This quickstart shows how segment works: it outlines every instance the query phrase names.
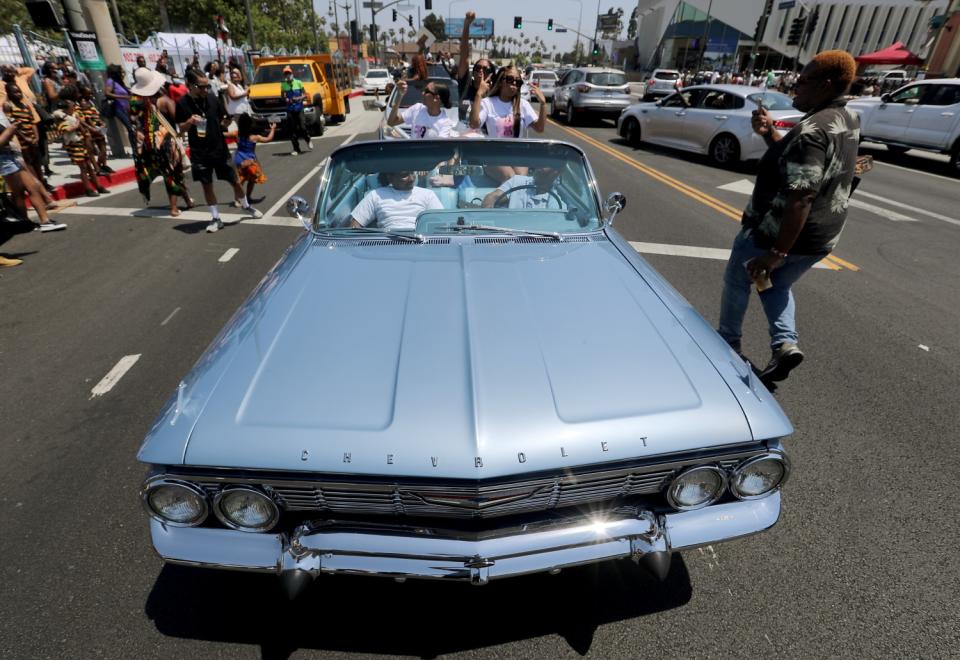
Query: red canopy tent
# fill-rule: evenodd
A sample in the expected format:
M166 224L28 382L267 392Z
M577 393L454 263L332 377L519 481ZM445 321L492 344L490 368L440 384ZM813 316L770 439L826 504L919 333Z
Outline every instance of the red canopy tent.
M924 60L909 51L902 42L898 41L890 46L875 52L862 55L855 57L856 61L861 64L871 64L875 65L890 64L905 66L918 66L923 64Z

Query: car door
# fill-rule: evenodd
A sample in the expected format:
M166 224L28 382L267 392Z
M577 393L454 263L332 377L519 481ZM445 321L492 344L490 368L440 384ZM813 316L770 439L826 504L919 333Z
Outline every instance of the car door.
M865 139L874 138L899 142L904 140L907 127L914 112L927 85L919 84L913 84L902 88L891 94L876 109L872 115L871 120L862 134Z
M705 88L700 90L691 90L699 93L690 97L691 106L687 111L685 123L681 137L689 149L705 153L712 138L723 127L735 122L735 110L744 107L744 100L740 97L719 89Z
M554 103L559 107L565 107L570 87L575 81L575 74L578 72L574 70L569 70L563 77L554 93Z
M687 148L682 135L689 106L687 99L691 98L693 90L685 90L668 96L658 103L646 110L645 115L647 119L646 125L642 133L644 140L654 143L683 148Z
M904 140L908 144L927 147L946 149L949 145L949 139L960 115L960 84L930 84L913 110Z

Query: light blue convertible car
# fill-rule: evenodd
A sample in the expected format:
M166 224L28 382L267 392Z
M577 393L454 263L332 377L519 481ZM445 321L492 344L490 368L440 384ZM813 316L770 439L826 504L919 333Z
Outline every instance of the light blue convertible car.
M626 200L617 192L602 200L586 156L573 145L548 141L456 139L358 143L338 149L330 158L312 203L294 197L290 205L308 229L258 286L167 402L137 455L150 469L141 491L154 548L165 562L195 566L276 573L292 598L322 573L486 581L609 560L632 559L663 579L673 553L751 535L775 525L780 513L780 490L790 471L781 441L793 431L783 412L752 372L703 319L610 225Z

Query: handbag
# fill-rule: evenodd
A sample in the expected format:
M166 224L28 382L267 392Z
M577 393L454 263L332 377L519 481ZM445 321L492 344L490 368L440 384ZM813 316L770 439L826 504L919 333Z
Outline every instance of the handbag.
M116 116L114 100L106 97L100 102L100 113L102 117L111 118Z

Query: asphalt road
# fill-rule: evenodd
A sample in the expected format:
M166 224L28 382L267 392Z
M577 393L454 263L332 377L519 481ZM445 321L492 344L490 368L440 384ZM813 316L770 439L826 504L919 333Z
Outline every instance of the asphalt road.
M261 224L240 221L213 235L203 233L204 213L177 218L129 216L143 205L136 190L109 195L61 217L71 225L66 232L15 235L0 246L7 255L22 254L27 263L0 275L0 657L318 657L387 655L485 657L717 657L956 656L959 625L957 454L960 300L958 181L943 177L943 163L910 153L897 158L875 149L879 161L854 198L875 208L853 206L833 268L812 270L796 287L802 344L809 357L777 393L798 431L787 443L795 470L785 490L783 518L773 530L753 538L678 556L666 584L653 583L628 564L611 564L497 583L484 587L353 578L324 579L293 605L282 600L274 578L161 566L152 551L137 493L143 473L134 453L163 402L259 279L302 232L284 219L282 205ZM723 263L717 251L729 248L753 172L717 170L699 157L621 144L609 122L571 130L550 123L545 135L582 145L591 161L603 192L623 191L629 203L615 225L709 320L716 321ZM260 207L265 213L295 190L313 193L312 170L352 133L350 124L314 141L314 153L293 159L284 143L260 149L268 181ZM748 315L745 349L757 362L767 359L765 325L756 303ZM118 363L131 367L102 395L91 392Z

